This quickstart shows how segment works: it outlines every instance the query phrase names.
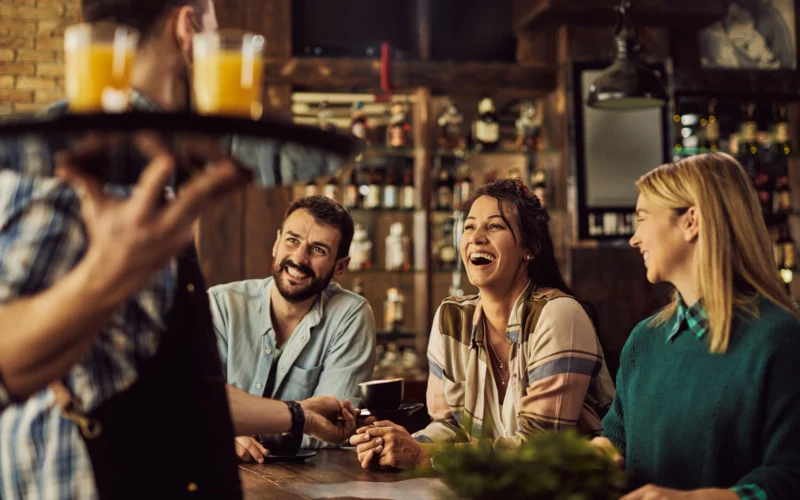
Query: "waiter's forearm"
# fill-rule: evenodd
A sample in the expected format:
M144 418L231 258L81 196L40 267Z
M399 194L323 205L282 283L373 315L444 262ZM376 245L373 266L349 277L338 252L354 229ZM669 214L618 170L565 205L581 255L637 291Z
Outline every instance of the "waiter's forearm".
M291 431L291 413L286 403L253 395L227 384L227 391L232 419L236 435L277 434Z
M36 295L18 299L0 306L0 329L3 333L0 337L0 379L13 399L22 400L64 376L71 367L85 355L101 330L110 321L118 304L107 303L107 294L96 286L96 275L97 265L90 260L85 259L47 290Z

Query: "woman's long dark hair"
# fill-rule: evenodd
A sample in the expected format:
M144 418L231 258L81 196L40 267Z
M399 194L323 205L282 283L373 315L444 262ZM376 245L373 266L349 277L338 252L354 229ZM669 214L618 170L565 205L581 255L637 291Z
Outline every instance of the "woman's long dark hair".
M520 238L522 247L531 253L534 258L528 265L528 277L535 285L557 289L569 295L574 294L564 281L556 260L552 238L549 229L550 217L538 198L526 187L520 178L497 180L479 188L473 196L464 202L461 210L465 218L475 201L482 196L488 196L497 200L500 215L511 231L516 242L519 236L514 233L513 227L507 218L503 208L504 201L513 206L516 212L520 229Z

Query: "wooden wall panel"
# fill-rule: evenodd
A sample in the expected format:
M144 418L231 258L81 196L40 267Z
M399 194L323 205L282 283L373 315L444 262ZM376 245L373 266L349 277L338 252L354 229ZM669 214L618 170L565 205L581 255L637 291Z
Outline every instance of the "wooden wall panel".
M289 203L287 188L267 190L249 188L226 199L205 216L201 222L198 238L199 254L209 285L253 278L262 278L271 274L272 260L271 252L277 230ZM291 0L217 0L216 6L220 27L243 29L263 34L266 38L265 56L269 58L288 58L291 54ZM291 88L288 84L266 87L264 100L266 113L287 116L291 107Z

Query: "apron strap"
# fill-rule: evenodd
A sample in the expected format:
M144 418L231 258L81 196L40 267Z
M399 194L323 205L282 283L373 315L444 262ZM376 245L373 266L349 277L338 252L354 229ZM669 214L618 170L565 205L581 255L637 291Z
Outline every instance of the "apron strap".
M56 406L60 409L62 414L65 418L74 422L78 425L84 438L89 439L96 439L102 432L102 424L97 420L89 417L83 410L79 402L65 385L62 381L57 381L50 384L49 386L55 397Z

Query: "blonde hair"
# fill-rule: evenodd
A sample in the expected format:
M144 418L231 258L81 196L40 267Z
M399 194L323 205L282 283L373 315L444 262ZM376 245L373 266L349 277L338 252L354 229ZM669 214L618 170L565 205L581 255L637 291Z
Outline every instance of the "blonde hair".
M732 157L723 153L711 153L690 157L673 164L662 165L641 177L636 183L640 193L653 203L675 210L684 210L695 206L699 214L699 228L696 246L694 275L698 277L700 293L708 316L711 353L725 353L728 347L735 308L757 314L753 300L756 292L794 314L798 315L783 284L774 261L770 238L762 215L756 193L743 167ZM654 325L664 323L677 313L678 295L676 291L673 301L659 312L653 320Z

